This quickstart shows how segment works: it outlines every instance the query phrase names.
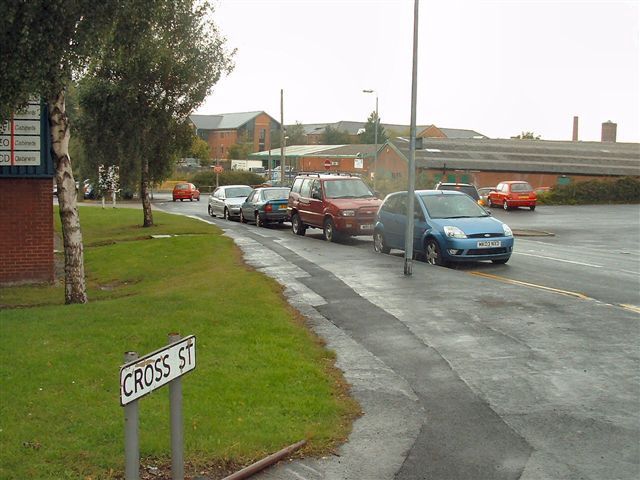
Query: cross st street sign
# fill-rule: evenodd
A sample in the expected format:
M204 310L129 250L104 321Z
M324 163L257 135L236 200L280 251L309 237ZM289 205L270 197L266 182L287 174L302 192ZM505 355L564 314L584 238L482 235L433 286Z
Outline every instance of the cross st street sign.
M194 369L196 365L196 337L191 335L127 364L123 365L120 370L120 401L123 406L145 395Z

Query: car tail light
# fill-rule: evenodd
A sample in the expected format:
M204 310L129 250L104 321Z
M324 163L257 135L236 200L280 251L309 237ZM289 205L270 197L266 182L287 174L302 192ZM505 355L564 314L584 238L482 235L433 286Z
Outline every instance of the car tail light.
M264 208L265 212L272 212L272 208L273 208L271 204L267 203Z

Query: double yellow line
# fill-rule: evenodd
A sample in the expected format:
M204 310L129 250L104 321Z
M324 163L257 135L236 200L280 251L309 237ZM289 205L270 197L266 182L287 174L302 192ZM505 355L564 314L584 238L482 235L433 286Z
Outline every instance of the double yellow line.
M589 300L598 301L590 297L581 293L560 289L545 286L521 281L487 273L476 271L471 271L470 274L472 275L491 279L505 283L529 287L551 292L584 300ZM640 314L640 307L629 304L619 304L618 306L627 310Z

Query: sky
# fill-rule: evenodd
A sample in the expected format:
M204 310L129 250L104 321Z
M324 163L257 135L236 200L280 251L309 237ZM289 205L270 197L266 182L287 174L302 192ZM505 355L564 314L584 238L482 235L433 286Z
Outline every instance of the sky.
M528 131L548 140L571 140L574 115L579 117L579 141L600 141L602 122L611 121L618 124L618 142L640 142L640 0L618 1L421 0L419 8L417 98L417 124L474 130L492 138L507 138ZM343 120L364 122L374 109L377 94L381 123L410 124L414 0L214 0L216 23L230 50L236 48L234 71L220 81L196 113L205 114L263 111L280 121L280 90L284 89L284 123L327 123ZM362 93L363 88L376 90L374 94Z

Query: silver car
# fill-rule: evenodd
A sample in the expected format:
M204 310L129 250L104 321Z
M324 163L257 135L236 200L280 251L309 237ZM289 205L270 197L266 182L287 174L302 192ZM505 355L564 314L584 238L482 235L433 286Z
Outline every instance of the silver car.
M208 212L210 216L214 217L218 215L228 220L235 218L239 218L240 214L240 208L242 204L253 189L247 185L225 185L215 189L213 193L209 195L208 206Z

